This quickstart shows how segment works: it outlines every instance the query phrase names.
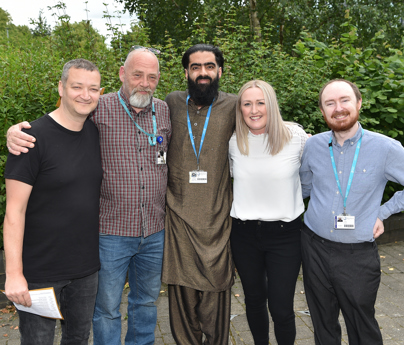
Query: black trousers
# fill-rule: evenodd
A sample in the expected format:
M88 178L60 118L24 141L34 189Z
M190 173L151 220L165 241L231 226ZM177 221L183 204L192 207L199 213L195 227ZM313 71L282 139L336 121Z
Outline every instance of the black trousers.
M376 242L349 244L333 242L318 236L304 225L302 231L302 246L303 276L306 296L314 328L316 345L341 345L341 329L338 319L341 310L347 326L349 345L378 345L383 344L381 333L375 317L375 311L374 307L380 282L380 260Z
M85 277L68 280L63 280L51 282L36 283L28 282L29 290L53 287L64 320L61 321L62 335L61 344L69 344L84 345L88 344L91 328L98 283L98 271ZM47 318L31 313L22 311L18 311L19 317L19 327L22 345L50 345L54 344L54 339L56 319Z
M255 221L241 221L235 218L232 223L231 244L233 258L243 286L245 297L247 319L256 345L268 344L269 338L269 323L268 308L274 323L275 334L278 345L293 345L296 336L295 317L293 305L296 282L301 263L300 242L301 217L291 222L277 221L273 222Z

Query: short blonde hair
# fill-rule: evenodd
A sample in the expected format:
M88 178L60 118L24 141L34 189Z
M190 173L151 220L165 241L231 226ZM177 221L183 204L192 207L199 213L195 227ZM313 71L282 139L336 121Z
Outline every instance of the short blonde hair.
M249 128L245 122L241 110L241 98L243 93L250 88L258 88L262 90L264 97L267 113L267 121L264 134L267 134L267 149L270 155L275 155L280 152L283 148L291 139L291 134L281 116L275 92L271 85L261 80L252 80L243 85L238 94L238 98L236 108L236 137L239 150L243 155L248 155L249 151L248 136Z

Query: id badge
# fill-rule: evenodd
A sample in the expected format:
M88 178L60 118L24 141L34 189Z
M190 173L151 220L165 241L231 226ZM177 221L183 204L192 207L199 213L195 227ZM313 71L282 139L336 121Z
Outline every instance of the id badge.
M196 171L190 171L189 174L189 183L207 183L207 172L205 171L198 170Z
M355 229L355 216L343 215L339 215L334 217L334 228L338 230L351 230Z
M157 163L158 165L165 164L166 164L166 152L162 150L161 151L157 151L156 154Z

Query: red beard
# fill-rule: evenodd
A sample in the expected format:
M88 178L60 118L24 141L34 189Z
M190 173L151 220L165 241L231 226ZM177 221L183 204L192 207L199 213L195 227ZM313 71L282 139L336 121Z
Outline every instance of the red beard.
M348 111L340 111L338 112L334 112L331 117L331 120L327 119L325 115L323 115L324 119L327 124L329 128L335 132L341 132L346 131L352 128L357 122L359 118L359 111L356 111L356 114L352 113ZM334 119L335 117L341 115L349 115L346 119L342 121L338 121Z

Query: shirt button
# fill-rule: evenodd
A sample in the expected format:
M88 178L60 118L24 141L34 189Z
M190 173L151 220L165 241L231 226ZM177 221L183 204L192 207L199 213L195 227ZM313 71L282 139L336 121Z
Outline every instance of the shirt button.
M197 126L197 123L194 123L194 126Z
M342 171L339 171L339 174L342 174Z
M339 194L339 191L337 191L336 194Z
M364 169L363 171L365 174L366 170L366 169Z
M141 166L140 170L143 171L143 168Z
M198 109L197 114L199 114L200 113Z
M139 152L141 152L141 149L139 149Z
M142 132L138 131L138 135L139 134Z
M332 211L332 214L335 214L335 211Z
M143 189L146 187L142 186L142 190Z
M343 152L340 153L343 154Z
M142 204L142 207L144 207L144 204Z
M352 145L355 143L351 142L351 146Z
M329 231L332 233L333 233L333 230Z
M260 225L261 225L261 221L258 221L257 224Z

